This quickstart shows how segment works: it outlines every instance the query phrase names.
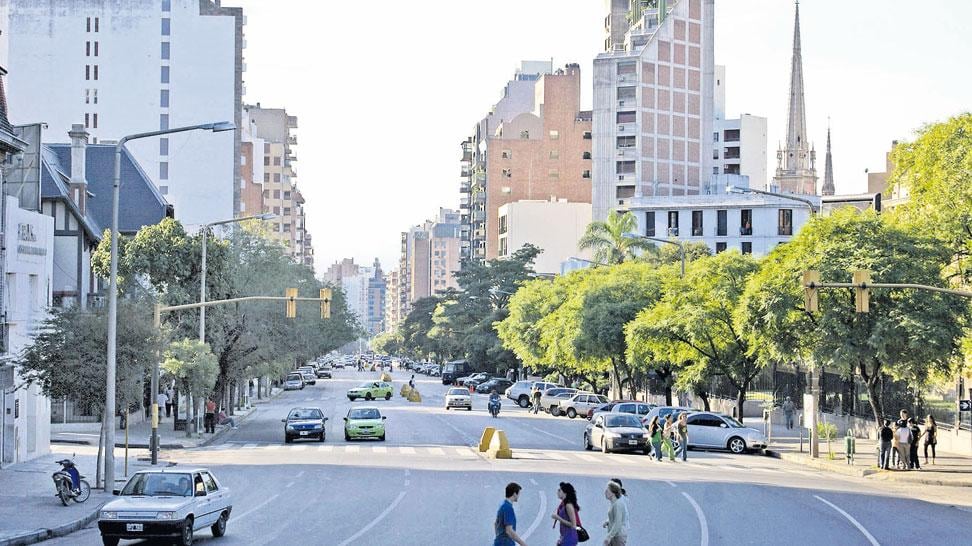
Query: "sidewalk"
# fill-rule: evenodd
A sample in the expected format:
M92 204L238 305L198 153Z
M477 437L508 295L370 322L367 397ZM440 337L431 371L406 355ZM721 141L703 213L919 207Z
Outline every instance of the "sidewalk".
M835 458L830 459L827 442L821 441L819 451L820 457L816 459L809 458L809 441L804 430L803 444L801 453L800 431L796 428L788 431L783 424L774 424L770 446L766 451L767 455L814 468L847 475L907 483L960 487L972 487L972 457L938 451L935 464L925 464L923 445L919 446L919 460L922 470L882 470L878 468L878 443L868 439L856 439L855 458L851 464L846 460L845 437L835 438L830 444ZM747 419L746 424L761 431L765 430L763 421L759 419Z

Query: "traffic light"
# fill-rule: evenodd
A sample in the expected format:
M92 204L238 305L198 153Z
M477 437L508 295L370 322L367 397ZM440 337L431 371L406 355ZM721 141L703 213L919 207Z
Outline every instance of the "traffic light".
M815 285L819 284L820 279L820 275L818 271L804 271L803 276L804 296L805 310L809 313L817 312L819 309L819 288Z
M871 281L870 273L862 270L858 270L853 272L853 283L855 286L855 304L857 313L869 313L869 288L867 287Z
M332 295L332 290L329 288L320 289L321 307L321 319L330 319L330 306Z
M298 288L286 288L286 296L288 299L286 303L286 318L296 318L296 309L297 303L295 299L298 295Z

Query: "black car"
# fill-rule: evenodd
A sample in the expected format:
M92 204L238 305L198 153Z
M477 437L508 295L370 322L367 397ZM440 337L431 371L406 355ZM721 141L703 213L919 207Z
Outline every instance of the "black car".
M458 360L460 361L447 362L444 368L441 372L441 380L443 385L448 385L455 384L458 379L472 372L472 366L464 360Z
M505 394L506 390L513 385L512 381L502 378L493 378L476 386L476 391L480 393L489 393L495 389L498 394Z
M321 442L325 442L325 424L328 418L323 415L323 411L318 408L294 408L289 413L286 419L281 420L285 425L285 442L290 443L295 439L316 439Z

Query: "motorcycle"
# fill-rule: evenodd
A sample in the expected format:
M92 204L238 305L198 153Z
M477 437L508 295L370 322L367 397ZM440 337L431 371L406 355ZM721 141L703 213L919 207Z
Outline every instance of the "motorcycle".
M63 468L52 475L56 490L56 495L65 507L72 501L79 503L85 502L90 497L90 485L84 480L84 476L80 475L73 462L69 459L55 461ZM75 476L77 481L78 487L74 488Z
M497 418L499 413L501 405L499 401L490 401L488 404L488 410L492 417Z

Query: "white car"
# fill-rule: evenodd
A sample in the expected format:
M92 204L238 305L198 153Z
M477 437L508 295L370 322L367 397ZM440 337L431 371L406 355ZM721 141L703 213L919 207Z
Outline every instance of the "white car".
M464 408L471 411L472 407L472 398L468 389L466 388L450 388L447 392L445 398L445 409L448 410L454 408Z
M548 389L557 387L557 384L545 382L539 382L528 380L522 380L514 383L506 392L506 397L511 400L515 401L521 408L528 408L532 403L532 393L534 388L539 388L542 392Z
M577 389L562 387L553 387L542 392L541 399L541 409L549 413L554 416L560 416L560 402L571 398L577 391Z
M689 447L728 449L732 453L741 454L751 450L758 450L767 448L767 439L761 431L747 427L732 417L710 412L693 412L688 415L687 420Z
M204 468L170 468L140 471L133 475L123 489L114 491L118 498L105 504L99 512L98 525L104 545L115 546L122 539L176 538L178 544L187 545L192 544L195 532L209 527L214 537L223 537L232 509L232 501L229 490L221 485L211 472Z
M589 410L609 402L606 396L590 393L577 393L569 398L560 402L560 414L565 414L572 419L579 415L586 416Z

